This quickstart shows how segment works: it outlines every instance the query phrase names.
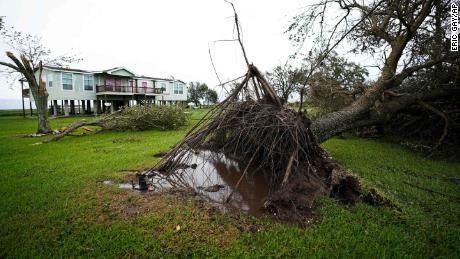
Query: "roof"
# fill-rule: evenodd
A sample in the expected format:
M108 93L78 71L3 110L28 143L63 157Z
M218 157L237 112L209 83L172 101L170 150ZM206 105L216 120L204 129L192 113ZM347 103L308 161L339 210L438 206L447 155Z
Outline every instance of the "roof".
M94 73L94 71L90 71L86 70L76 69L63 67L59 67L53 66L45 65L42 67L54 70L65 71L73 72L88 73Z
M169 81L173 81L170 79L162 78L154 77L153 77L141 75L140 76L136 76L136 78L140 79L143 78L147 79L160 80Z
M86 70L71 68L65 67L61 67L46 65L42 67L47 68L53 70L68 72L87 73L105 73L110 74L115 71L122 69L123 69L134 75L133 77L139 79L147 79L158 80L169 81L173 81L174 79L163 78L146 76L142 75L136 75L135 73L128 69L124 67L116 67L109 69L97 71ZM181 82L185 84L185 82L181 80L174 80L180 82Z
M128 69L124 67L115 67L115 68L104 70L103 69L102 73L106 73L111 74L116 71L121 70L125 70L132 74L132 75L136 76L136 73L135 73Z

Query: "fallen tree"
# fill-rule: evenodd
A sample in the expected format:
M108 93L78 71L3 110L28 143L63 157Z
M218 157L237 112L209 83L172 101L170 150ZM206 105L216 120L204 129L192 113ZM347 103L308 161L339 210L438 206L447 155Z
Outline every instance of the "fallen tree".
M365 126L376 125L389 122L393 115L405 108L417 103L454 94L458 96L458 81L453 73L449 84L434 84L434 80L414 88L407 88L401 87L402 83L414 77L433 69L439 71L450 69L458 71L460 54L450 51L450 39L448 29L448 11L450 7L450 2L445 0L435 0L345 1L341 0L335 1L319 0L316 4L309 6L306 11L296 17L289 29L292 39L296 42L302 43L309 39L310 30L319 29L315 33L322 39L318 39L320 58L312 68L305 71L307 75L303 85L308 87L310 77L328 54L344 40L348 40L348 44L344 47L354 53L370 53L376 59L380 73L376 81L349 105L339 110L326 114L312 122L311 128L320 143L340 133ZM337 14L337 19L325 19L328 15Z
M187 181L189 164L197 151L204 149L210 150L203 161L212 161L214 157L224 154L243 162L246 166L225 202L229 202L243 180L253 174L266 172L265 177L269 179L270 191L262 209L269 214L283 220L293 220L302 224L306 218L310 218L317 198L321 196L332 196L351 204L361 199L377 204L386 200L374 192L369 195L363 193L358 178L347 172L321 148L312 130L312 122L304 113L295 111L287 107L277 95L274 89L255 66L249 63L240 35L238 16L234 9L237 40L241 47L248 69L242 81L235 87L227 98L213 108L189 131L185 137L166 154L148 174L160 173L173 187L185 189L196 189L192 182ZM249 171L250 166L257 169ZM193 170L200 166L195 164Z
M244 178L261 171L257 170L247 171L250 166L264 169L271 174L265 176L270 179L271 193L264 205L264 210L280 219L303 219L311 216L314 201L320 196L334 196L352 204L361 197L361 188L357 178L343 170L339 164L333 161L319 145L311 129L311 122L303 113L299 113L283 105L273 89L255 66L249 65L244 79L225 100L209 111L188 133L185 138L163 157L153 170L162 173L173 186L181 188L194 188L183 176L184 165L189 164L194 152L201 149L207 149L214 151L208 155L227 154L247 164L237 184L233 188L234 192ZM232 198L230 193L227 202Z
M77 121L69 125L62 128L51 138L44 140L43 143L47 143L59 140L65 136L67 136L78 129L87 126L98 126L104 131L140 131L152 129L167 130L177 129L181 126L185 125L187 121L187 117L182 108L178 106L134 106L132 107L125 107L114 113L102 115L101 117L89 121L83 120Z

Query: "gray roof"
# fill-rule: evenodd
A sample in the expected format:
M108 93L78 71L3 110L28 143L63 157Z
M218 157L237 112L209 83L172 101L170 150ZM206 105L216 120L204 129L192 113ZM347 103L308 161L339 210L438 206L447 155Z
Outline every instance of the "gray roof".
M98 71L84 70L65 67L61 67L45 65L42 67L56 70L70 72L89 73L109 73L114 70L123 69L135 75L132 77L138 78L142 78L156 80L172 81L172 79L163 78L146 76L142 75L137 75L130 70L126 68L122 67L116 67L109 69ZM181 80L174 80L180 82L181 82L185 84L186 83Z

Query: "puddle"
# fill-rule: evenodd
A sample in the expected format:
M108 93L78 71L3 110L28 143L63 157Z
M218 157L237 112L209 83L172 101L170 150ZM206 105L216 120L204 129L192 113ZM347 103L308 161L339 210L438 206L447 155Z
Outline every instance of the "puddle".
M232 192L236 184L241 176L246 165L229 158L222 154L213 153L211 157L211 151L201 151L192 155L189 164L191 165L195 164L198 166L195 169L191 168L183 169L182 178L202 196L218 204L224 204L228 197ZM264 176L263 171L254 171L257 169L249 167L247 175L243 179L237 189L233 192L231 200L227 205L240 209L256 216L261 215L261 209L265 200L269 193L269 182Z
M269 194L269 181L265 178L262 170L256 171L258 169L249 167L247 175L243 179L237 189L233 191L236 184L241 176L246 165L238 162L221 154L213 153L210 157L211 151L200 151L191 155L187 165L194 165L184 169L179 169L172 180L174 182L180 181L182 185L186 185L192 188L202 197L220 207L230 206L245 211L251 215L260 216L262 213L261 209L266 198ZM150 175L147 182L153 186L153 191L159 191L171 188L171 184L163 178L156 175ZM102 184L118 185L119 188L132 189L141 192L148 192L146 191L139 191L139 186L136 181L134 188L132 183L116 183L112 181L103 181ZM233 190L232 199L227 204L225 202Z
M137 186L132 183L119 183L109 180L106 180L102 181L102 184L111 185L115 185L119 187L119 188L126 189L135 189L135 187Z

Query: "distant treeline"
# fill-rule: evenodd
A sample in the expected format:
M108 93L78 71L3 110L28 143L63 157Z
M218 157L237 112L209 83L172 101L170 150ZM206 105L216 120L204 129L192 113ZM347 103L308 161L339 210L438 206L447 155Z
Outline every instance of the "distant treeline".
M7 116L23 116L23 112L22 109L12 109L10 110L0 110L0 117ZM27 115L25 116L30 116L30 111L31 110L27 109L25 114ZM31 111L33 111L33 114L37 114L36 113L35 109Z

